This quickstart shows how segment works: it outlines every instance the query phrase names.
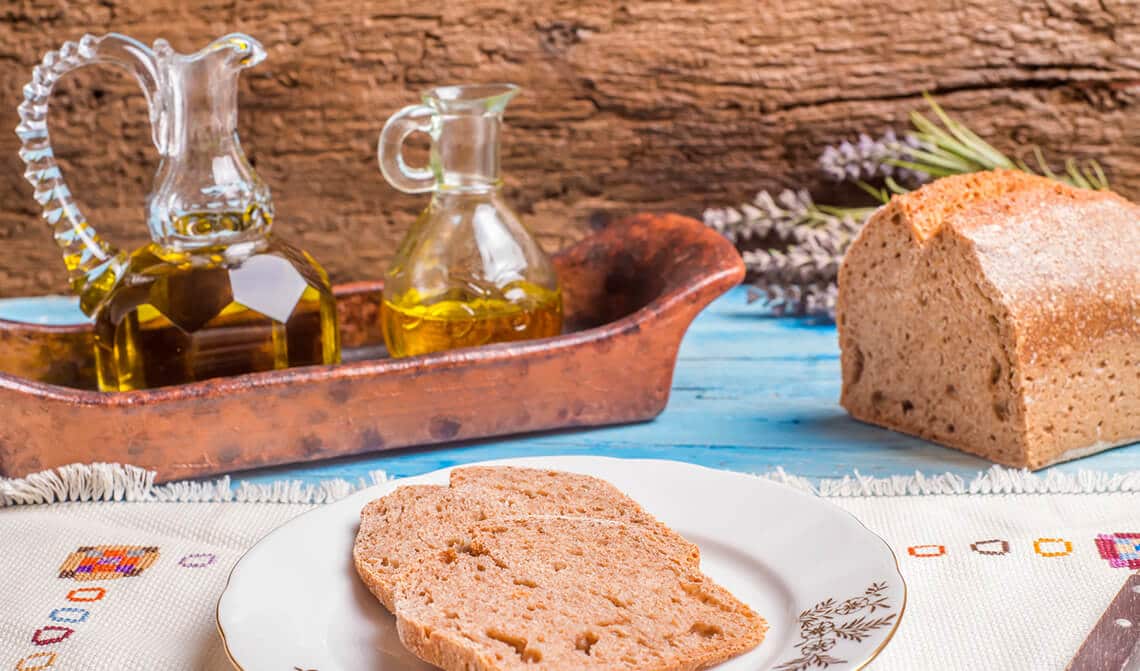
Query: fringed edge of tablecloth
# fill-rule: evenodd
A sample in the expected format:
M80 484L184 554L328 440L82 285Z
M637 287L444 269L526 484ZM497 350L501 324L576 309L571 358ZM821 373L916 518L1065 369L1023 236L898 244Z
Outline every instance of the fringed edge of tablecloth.
M252 503L300 503L317 504L335 501L363 488L384 482L389 479L384 471L370 471L368 478L352 482L342 479L330 479L311 485L298 480L282 480L269 483L234 482L227 476L211 480L183 481L155 485L156 473L139 467L114 463L69 464L68 465L31 474L25 477L9 479L0 478L0 507L23 505L74 502L225 502Z
M338 500L358 490L391 480L386 472L377 470L354 482L342 479L333 479L311 484L298 480L281 480L268 483L234 482L227 476L216 479L155 484L155 472L132 466L113 463L70 464L15 479L0 478L0 507L71 502L210 502L319 504ZM781 468L772 472L753 475L827 497L876 497L984 494L1076 494L1140 492L1140 471L1116 474L1098 471L1081 470L1074 473L1051 471L1042 474L994 466L968 480L952 473L929 475L917 472L912 475L881 477L864 476L857 471L843 478L814 480L789 474Z
M1023 469L1012 469L995 465L968 480L953 473L928 475L917 471L913 475L880 477L866 476L856 471L842 478L820 480L814 483L808 479L788 474L781 469L761 476L809 490L823 497L880 497L939 495L1092 494L1140 492L1140 471L1113 473L1083 469L1071 474L1057 470L1036 473Z

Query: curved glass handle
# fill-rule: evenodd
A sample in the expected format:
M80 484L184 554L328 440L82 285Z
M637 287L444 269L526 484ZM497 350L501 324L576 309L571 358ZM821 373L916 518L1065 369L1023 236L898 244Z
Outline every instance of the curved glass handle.
M77 42L67 42L57 51L48 52L34 69L32 79L23 89L24 100L18 107L20 122L15 130L22 144L19 154L26 164L25 178L33 185L35 198L43 208L43 217L53 227L54 237L63 255L73 290L80 295L82 308L89 316L98 310L110 289L116 282L126 262L126 256L101 238L87 222L74 201L53 154L47 124L49 98L56 82L67 72L94 63L115 64L128 70L138 79L147 98L155 143L162 149L161 139L165 137L164 119L160 111L157 65L154 54L147 46L131 38L113 33L100 37L85 35Z
M420 193L434 190L436 182L434 172L429 168L417 168L408 165L402 156L403 145L409 135L415 132L432 133L434 110L427 105L412 105L404 108L389 118L380 134L377 151L379 165L382 173L389 183L395 188L408 193Z

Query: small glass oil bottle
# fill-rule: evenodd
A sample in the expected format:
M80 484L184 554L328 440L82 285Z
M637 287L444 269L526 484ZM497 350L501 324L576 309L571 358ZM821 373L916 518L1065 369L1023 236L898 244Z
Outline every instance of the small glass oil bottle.
M558 279L550 260L502 197L499 170L499 140L504 108L520 89L510 84L440 87L423 94L424 104L407 107L390 118L381 134L378 153L381 170L392 186L409 193L433 192L431 201L405 236L386 275L381 319L383 335L392 357L414 356L448 349L555 336L562 328L562 300ZM429 169L413 168L404 163L401 152L404 140L415 131L428 133L432 140Z

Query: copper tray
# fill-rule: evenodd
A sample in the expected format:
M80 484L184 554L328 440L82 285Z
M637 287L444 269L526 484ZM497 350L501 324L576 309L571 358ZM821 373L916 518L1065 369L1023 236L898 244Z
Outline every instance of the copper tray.
M356 283L336 288L346 363L243 375L159 389L110 394L93 391L90 330L86 325L55 327L0 321L0 475L12 477L75 462L121 462L155 470L163 481L261 466L306 461L386 449L552 429L632 422L656 417L667 403L678 346L689 324L702 308L743 279L743 263L731 243L695 220L675 215L641 215L607 228L554 257L565 290L566 334L542 340L487 346L399 360L385 358L378 325L380 283Z

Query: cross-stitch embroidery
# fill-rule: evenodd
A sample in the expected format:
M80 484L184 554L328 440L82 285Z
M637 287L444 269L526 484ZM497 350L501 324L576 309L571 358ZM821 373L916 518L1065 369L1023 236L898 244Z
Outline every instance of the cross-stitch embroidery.
M79 548L69 556L60 567L59 578L71 578L77 580L103 580L137 576L156 561L159 555L158 547L122 546L88 546Z
M44 646L58 643L66 639L75 631L71 628L51 625L39 629L32 635L32 643L38 646Z
M908 547L908 553L912 556L920 558L939 557L946 554L946 546L933 544L931 545L920 545Z
M187 568L202 568L215 564L217 557L211 553L196 553L184 556L178 561L178 565Z
M66 607L52 610L48 618L55 622L72 623L81 623L86 621L90 614L88 610L79 608Z
M1100 556L1107 561L1112 568L1140 569L1140 532L1132 532L1126 533L1119 532L1110 534L1099 534L1094 540Z
M72 590L68 593L66 598L70 601L75 602L92 602L101 600L105 596L106 592L104 588L98 587L88 587Z
M993 556L1005 555L1009 553L1010 547L1008 541L997 539L978 541L970 545L971 550L979 554Z
M56 653L52 652L41 652L29 655L20 660L15 667L17 671L42 671L53 666L56 660Z
M1121 568L1140 569L1140 533L1118 533L1114 534L1100 534L1096 537L1095 542L1101 557L1109 561L1110 566ZM1063 538L1040 537L1033 541L1032 546L1035 553L1040 557L1049 558L1067 557L1073 553L1073 542ZM1008 541L1000 539L989 539L970 543L969 548L977 554L992 556L1002 556L1011 553L1011 545ZM946 546L939 544L910 545L906 550L910 556L918 558L933 558L945 556L947 552Z
M1069 541L1059 538L1039 538L1033 542L1034 551L1044 557L1059 557L1068 556L1072 551L1072 545Z

